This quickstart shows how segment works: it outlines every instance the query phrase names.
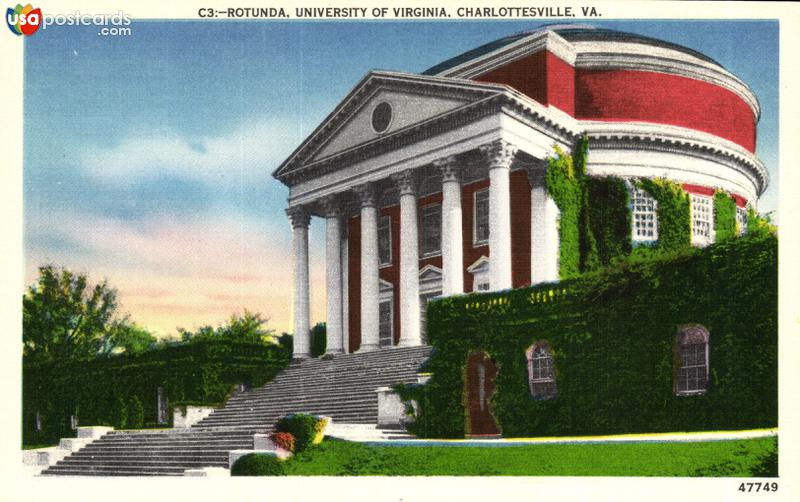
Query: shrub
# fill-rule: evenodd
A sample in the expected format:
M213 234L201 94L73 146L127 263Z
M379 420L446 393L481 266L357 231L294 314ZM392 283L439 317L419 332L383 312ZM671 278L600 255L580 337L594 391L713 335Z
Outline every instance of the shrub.
M315 435L312 441L312 445L317 445L321 443L324 438L324 432L330 421L329 417L317 416L315 426Z
M295 451L295 438L291 433L287 432L275 432L270 435L271 441L281 448L288 451L293 452Z
M231 476L280 476L285 475L285 467L283 461L273 455L255 454L248 454L238 459L231 468Z
M295 452L301 452L310 446L313 445L317 435L317 431L316 427L319 420L315 417L304 413L288 414L280 420L276 426L276 432L287 432L292 434L295 439Z
M114 414L114 426L119 429L125 429L128 424L128 413L126 404L124 400L121 396L118 396L115 403Z
M138 396L134 394L134 396L131 400L129 408L129 415L128 426L131 428L141 428L144 423L144 412L142 403Z

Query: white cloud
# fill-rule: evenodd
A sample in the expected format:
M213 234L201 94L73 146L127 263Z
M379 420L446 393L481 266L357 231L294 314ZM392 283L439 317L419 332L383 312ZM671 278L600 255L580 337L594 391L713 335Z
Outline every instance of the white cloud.
M303 138L297 121L275 118L268 121L247 122L225 134L214 136L186 137L173 132L136 134L127 137L117 144L106 148L97 146L85 149L80 154L80 162L89 176L104 183L124 185L132 182L164 176L172 176L204 182L212 186L237 184L244 182L264 182L270 179L271 172L299 145Z

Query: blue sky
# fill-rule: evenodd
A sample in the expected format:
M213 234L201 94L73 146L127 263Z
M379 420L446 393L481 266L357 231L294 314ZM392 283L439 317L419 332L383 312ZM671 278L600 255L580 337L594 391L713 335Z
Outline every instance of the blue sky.
M287 190L270 176L272 171L317 125L369 69L420 72L449 57L497 38L539 26L530 22L267 22L133 21L131 37L100 37L95 27L50 27L25 40L24 109L24 187L26 282L32 282L39 264L50 262L89 273L95 281L105 277L119 290L123 307L134 319L161 334L223 320L233 311L245 308L265 313L277 329L289 328L289 229L284 212ZM772 185L759 204L762 211L777 210L778 160L778 22L619 21L593 24L679 43L709 55L746 82L759 98L762 108L757 154L770 170ZM312 298L312 317L324 319L324 230L319 222L312 223L312 280L318 285Z

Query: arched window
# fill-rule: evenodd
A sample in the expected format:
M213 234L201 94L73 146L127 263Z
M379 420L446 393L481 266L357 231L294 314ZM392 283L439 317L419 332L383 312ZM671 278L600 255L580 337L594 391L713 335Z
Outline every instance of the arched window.
M709 372L709 332L703 327L698 325L682 326L676 338L676 358L675 391L676 395L691 395L702 394L706 391Z
M547 341L539 341L529 348L526 354L528 365L529 388L532 396L537 399L547 399L556 397L556 388L555 371L552 356Z

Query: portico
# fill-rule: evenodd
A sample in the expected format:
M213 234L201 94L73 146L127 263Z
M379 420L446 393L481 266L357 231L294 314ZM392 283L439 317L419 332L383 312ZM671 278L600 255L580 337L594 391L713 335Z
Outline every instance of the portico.
M424 343L423 308L433 296L461 294L480 289L499 290L558 279L558 212L544 185L545 160L556 144L569 150L576 138L568 117L558 116L558 126L551 115L557 113L504 86L402 74L375 72L369 74L274 174L290 187L288 214L293 228L294 292L294 357L302 358L310 356L309 325L308 225L312 216L326 219L327 352L332 353L378 350L393 346L414 346Z

